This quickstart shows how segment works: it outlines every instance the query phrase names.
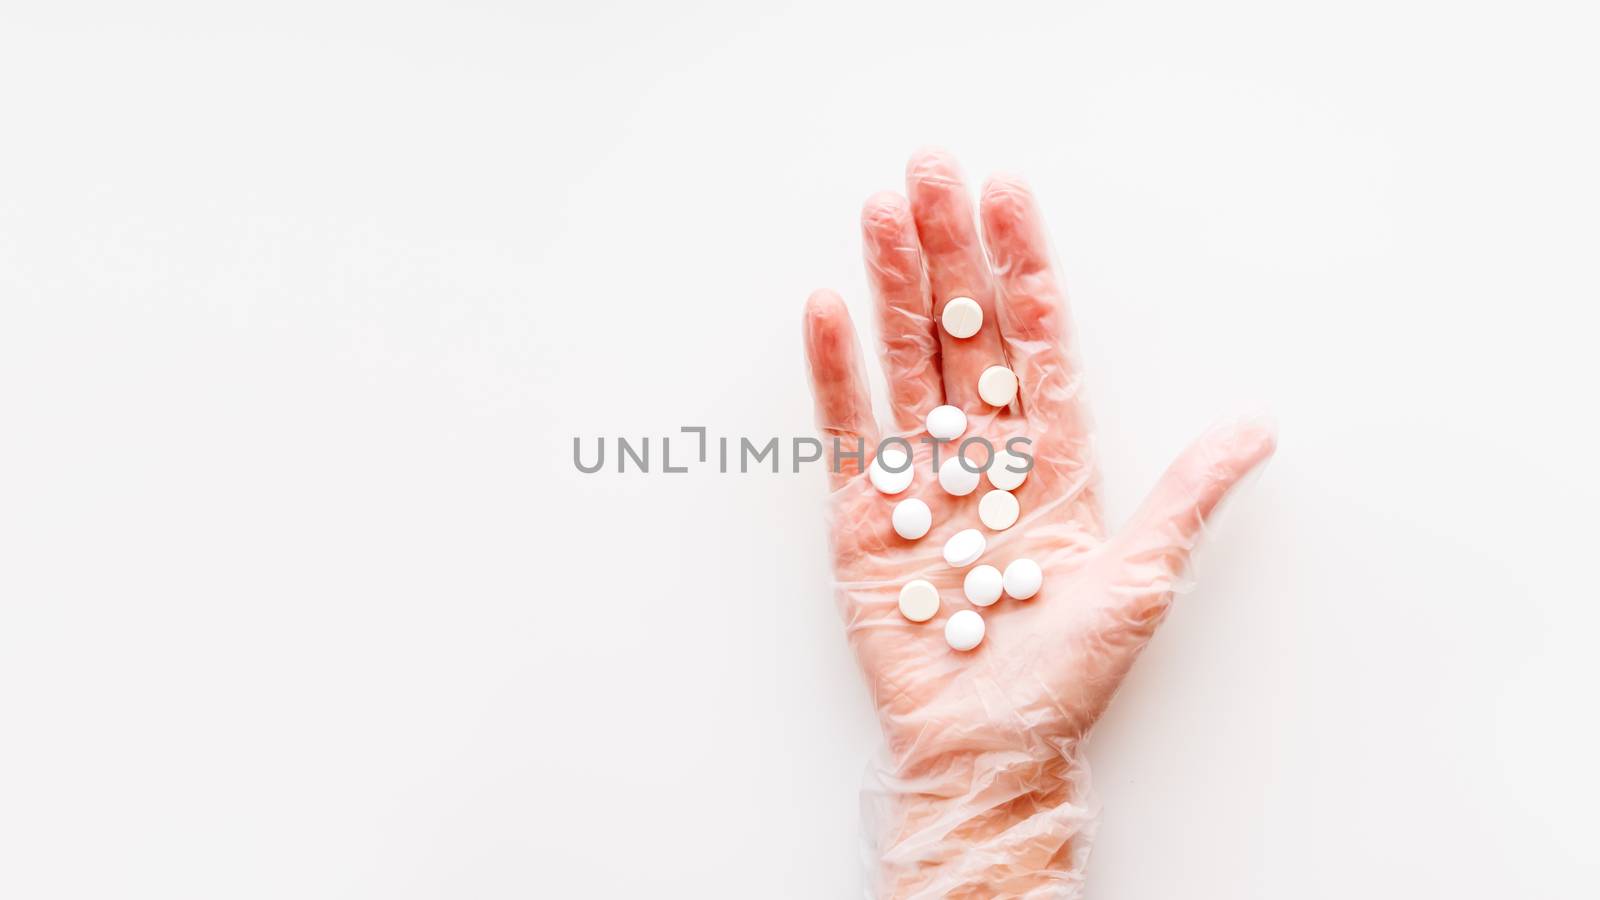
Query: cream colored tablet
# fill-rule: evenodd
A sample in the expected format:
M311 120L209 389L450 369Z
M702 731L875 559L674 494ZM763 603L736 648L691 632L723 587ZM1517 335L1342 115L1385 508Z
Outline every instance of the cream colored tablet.
M986 629L984 621L978 613L972 610L960 610L952 615L945 625L945 637L949 646L958 651L969 651L978 646L983 640Z
M896 504L892 513L892 526L899 536L908 540L917 540L926 535L931 528L932 521L931 510L925 502L916 498L909 498Z
M1015 373L1005 366L991 366L981 373L978 384L978 393L984 402L995 407L1007 407L1017 395L1018 382Z
M945 330L952 336L959 339L969 338L980 330L983 320L983 312L981 307L973 298L957 297L949 300L942 311L941 318Z
M973 605L981 607L988 607L1000 599L1003 589L1003 575L998 569L990 565L980 565L971 569L964 578L963 587L964 594Z
M996 531L1003 531L1014 525L1019 516L1020 508L1018 501L1010 492L999 490L990 490L979 501L979 518L986 527Z
M907 454L900 448L892 446L883 449L868 467L869 479L877 490L888 495L899 494L912 484L914 474L913 467ZM896 468L900 471L890 471Z
M988 480L995 488L1006 491L1014 491L1023 483L1029 473L1024 467L1028 464L1028 460L1004 450L996 452L986 473Z
M941 465L938 475L940 486L948 493L955 496L964 496L970 494L977 489L980 479L980 474L967 468L967 464L958 456L953 456Z
M947 540L943 550L944 558L949 565L958 568L963 568L975 562L982 554L986 548L986 540L981 532L975 529L967 529L957 533Z
M1042 569L1038 564L1030 559L1023 558L1014 561L1007 566L1003 574L1003 587L1006 594L1018 600L1027 600L1036 595L1042 585Z
M958 406L942 405L931 410L926 418L926 429L932 437L942 441L954 439L962 435L967 427L967 420L964 412Z
M913 622L925 622L937 615L940 607L940 599L936 587L926 580L918 579L909 582L903 586L899 594L898 605L900 611L905 618Z

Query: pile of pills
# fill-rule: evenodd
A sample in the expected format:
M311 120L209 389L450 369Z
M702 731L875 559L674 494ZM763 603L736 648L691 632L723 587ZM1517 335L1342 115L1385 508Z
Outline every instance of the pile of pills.
M1003 571L990 564L973 566L987 550L987 539L981 529L966 528L952 535L943 546L943 558L950 567L961 569L972 566L963 580L962 593L974 607L987 608L1006 595L1020 601L1035 597L1042 586L1043 572L1036 562L1024 557L1011 561ZM1014 492L1027 479L1025 460L1004 450L994 453L986 472L973 471L958 453L939 467L936 478L944 492L957 497L970 495L979 489L981 474L986 474L991 487L978 500L978 519L990 531L1005 531L1017 522L1021 509ZM870 481L879 492L892 496L906 491L914 480L912 459L903 449L885 446L867 469ZM902 586L898 601L899 612L910 622L925 623L937 617L942 604L937 586L925 579L915 579ZM891 520L896 535L913 542L929 534L933 524L931 508L921 499L909 498L894 504ZM956 339L970 338L982 328L983 308L972 298L959 297L947 301L940 319L945 331ZM981 643L987 630L983 617L973 609L955 611L945 623L944 634L949 646L958 651L971 651ZM991 407L1007 407L1015 398L1019 387L1015 372L1004 366L991 366L981 373L977 387L980 398ZM927 432L938 441L953 441L966 432L967 418L961 408L945 405L933 409L926 417Z

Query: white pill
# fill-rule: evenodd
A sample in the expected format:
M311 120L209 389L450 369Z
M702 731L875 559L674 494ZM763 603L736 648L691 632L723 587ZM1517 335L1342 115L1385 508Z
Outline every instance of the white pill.
M926 535L931 527L932 521L931 510L923 500L910 498L896 504L892 513L892 524L895 531L899 536L908 540L916 540Z
M930 620L939 612L940 600L936 587L926 580L916 579L903 586L899 594L898 605L900 611L905 618L913 622L924 622Z
M975 529L968 529L958 532L946 541L943 552L946 563L957 568L963 568L975 562L982 554L986 548L986 540L981 532Z
M1019 516L1020 506L1013 494L1001 490L990 490L979 501L979 518L984 525L993 531L1003 531L1014 525Z
M1022 457L1001 449L1001 451L996 452L986 474L991 485L1000 490L1013 491L1020 486L1027 477L1028 472L1024 467L1029 463Z
M1039 565L1030 559L1023 558L1014 561L1006 567L1003 576L1003 587L1006 594L1018 600L1027 600L1034 596L1039 590L1042 584L1042 571Z
M939 484L948 493L955 496L965 496L977 489L980 479L980 474L970 470L960 457L956 456L947 460L941 465L938 475Z
M914 472L908 456L903 449L891 446L883 449L868 467L869 478L876 489L885 494L893 495L902 492L912 483ZM891 468L901 470L890 472Z
M1015 397L1018 386L1017 375L1005 366L991 366L981 373L978 384L978 393L985 403L997 407L1007 407Z
M949 646L958 651L970 651L983 641L986 629L984 621L978 613L972 610L960 610L951 616L945 625L945 637Z
M945 330L954 337L962 339L970 337L977 333L981 327L983 319L983 312L981 307L973 298L957 297L949 300L942 311L941 318Z
M926 428L930 435L939 440L951 440L963 434L967 427L967 420L964 412L959 407L944 405L932 409L926 419Z
M963 584L963 591L968 600L976 606L987 607L998 601L1002 594L1003 584L1003 574L992 565L979 565L970 570L965 577Z

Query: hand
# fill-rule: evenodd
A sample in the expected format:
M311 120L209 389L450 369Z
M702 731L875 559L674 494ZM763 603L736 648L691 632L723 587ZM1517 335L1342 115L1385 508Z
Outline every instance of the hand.
M855 458L830 463L832 542L838 602L884 730L888 749L875 843L877 889L888 898L1077 896L1095 810L1077 749L1163 617L1208 515L1231 487L1272 453L1276 441L1269 425L1243 422L1213 429L1178 457L1131 521L1109 536L1099 508L1096 465L1078 370L1071 357L1065 296L1051 266L1042 222L1029 190L1016 179L992 179L982 191L977 218L957 168L946 154L915 155L907 168L907 198L885 192L868 199L861 217L867 269L873 290L895 429L916 448L916 480L905 493L888 497L875 490ZM974 435L1001 449L1013 436L1031 437L1035 466L1016 492L1023 515L1008 531L991 532L978 522L977 505L988 484L966 497L949 496L937 484L922 423L929 410L944 403L962 407L970 422L963 438L941 446L943 459ZM819 290L806 303L805 334L823 443L838 437L846 454L863 440L869 461L880 437L850 316L837 294ZM1026 602L1007 598L979 611L988 625L985 640L971 652L953 651L944 640L943 623L956 610L971 608L961 589L965 570L948 567L940 552L947 537L967 527L984 531L989 547L979 562L1000 567L1021 556L1036 560L1046 573L1040 593ZM897 611L900 586L919 577L940 588L942 611L929 623L911 623ZM1008 410L991 408L976 395L979 374L993 364L1010 366L1021 381L1017 400ZM890 527L893 504L914 495L933 509L934 529L918 541L903 540ZM984 310L982 330L968 339L954 339L937 324L945 301L973 297ZM983 452L974 447L968 459L982 466Z

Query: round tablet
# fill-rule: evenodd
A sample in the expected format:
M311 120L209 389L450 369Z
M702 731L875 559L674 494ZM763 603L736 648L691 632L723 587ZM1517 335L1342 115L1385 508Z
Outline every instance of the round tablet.
M1010 527L1017 521L1020 511L1020 506L1014 495L1004 490L990 490L979 501L979 518L985 526L995 531L1002 531Z
M918 579L909 582L903 586L899 594L898 604L901 614L907 619L913 622L926 622L939 612L940 600L936 587L926 580Z
M945 630L945 637L949 646L958 651L969 651L976 647L983 639L986 630L984 621L978 613L972 610L960 610L952 615L946 623Z
M981 373L978 383L978 393L984 402L994 407L1007 407L1015 397L1018 385L1017 378L1014 372L1005 366L991 366Z
M998 490L1013 491L1021 485L1029 472L1023 467L1027 464L1024 458L1004 450L995 453L991 463L986 472L989 482Z
M963 568L975 562L982 554L986 548L986 540L981 532L975 529L965 529L957 533L947 540L943 550L944 558L949 565L958 568Z
M982 325L983 313L981 306L970 297L954 297L947 302L941 314L942 323L946 331L955 338L964 339L972 336L978 332Z
M892 446L883 449L868 467L869 479L876 489L882 493L891 495L901 493L912 483L914 471L904 450ZM901 470L891 472L886 466Z
M1039 565L1030 559L1023 558L1014 561L1006 567L1003 576L1003 587L1006 594L1018 600L1027 600L1036 595L1042 584L1042 571Z
M979 486L980 474L969 470L960 457L952 457L944 462L939 469L938 478L941 487L948 493L955 496L964 496L973 492Z
M947 405L942 405L931 410L926 418L926 428L930 435L939 440L952 440L965 432L967 425L965 413L958 407Z
M932 520L931 510L923 500L910 498L896 503L892 513L892 524L895 531L899 536L908 540L917 540L926 535L931 528Z
M966 575L963 584L963 590L966 597L974 606L987 607L998 601L1002 594L1003 584L1003 577L1001 572L993 566L987 564L974 567Z

